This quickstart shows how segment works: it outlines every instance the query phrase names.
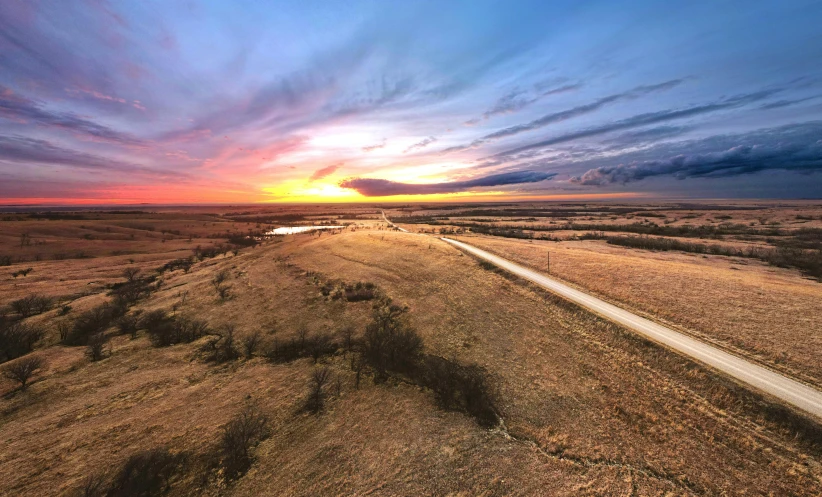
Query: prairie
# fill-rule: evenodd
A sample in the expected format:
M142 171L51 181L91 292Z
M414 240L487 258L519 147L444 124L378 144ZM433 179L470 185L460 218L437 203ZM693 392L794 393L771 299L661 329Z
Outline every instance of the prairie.
M103 239L68 240L95 257L17 262L3 269L2 305L34 292L59 297L65 305L19 320L45 330L31 353L46 362L24 391L5 378L0 385L1 490L7 495L79 494L90 481L108 485L133 455L160 447L183 461L168 474L161 488L168 495L464 494L469 495L710 495L726 493L816 495L822 492L819 424L794 415L700 366L636 337L548 294L482 265L436 238L387 230L377 208L339 207L266 208L244 208L245 221L215 218L194 236L190 210L171 213L149 234L178 225L180 238L148 238L140 254L113 255ZM681 313L689 316L678 325L808 378L817 378L813 343L797 329L816 325L785 314L790 305L814 309L819 284L788 270L753 263L734 271L723 257L635 251L597 241L538 242L471 236L465 240L538 267L545 246L551 253L551 273L660 319L675 322ZM430 387L401 372L375 384L374 368L358 366L368 325L386 298L406 308L407 325L421 337L424 353L460 365L478 365L484 372L499 421L487 428L461 408L444 408ZM93 361L88 347L63 344L60 323L77 323L85 312L115 301L128 285L122 269L138 265L146 288L124 312L139 323L131 335L122 331L118 320L101 325L105 343L102 357ZM219 448L229 424L249 407L265 418L266 434L249 447L251 464L239 475L230 476ZM228 243L227 235L275 226L341 220L346 230L263 239L257 246L236 246L210 256L194 257L194 248ZM767 295L747 300L751 313L738 309L735 328L757 330L739 334L739 344L706 325L709 314L728 323L728 304L700 295L722 280L728 288L758 288ZM208 331L180 343L160 347L148 318L161 310L169 323L204 322ZM315 413L306 410L316 372L328 368L330 381L321 391L324 405ZM319 343L322 336L337 345L317 353L282 359L288 344ZM665 277L675 271L698 287L691 292L662 289ZM4 250L18 250L19 233L10 231L22 221L3 222ZM610 284L654 288L637 298L629 288L608 294ZM769 325L781 316L785 332L765 343ZM180 258L190 258L189 268L161 267ZM229 335L236 353L217 357ZM28 276L10 277L23 265L35 268ZM248 355L244 346L253 335L260 344ZM772 346L748 350L747 340ZM778 363L770 356L784 351L789 357ZM20 319L10 307L6 307L8 320ZM31 225L32 238L47 237ZM598 274L616 264L617 274Z

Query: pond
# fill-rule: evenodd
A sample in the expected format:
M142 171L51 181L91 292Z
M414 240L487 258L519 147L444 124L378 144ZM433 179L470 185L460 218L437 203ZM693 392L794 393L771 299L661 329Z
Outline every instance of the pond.
M306 232L315 230L334 229L341 229L346 227L344 226L296 226L292 227L280 227L270 231L266 232L266 235L286 235Z

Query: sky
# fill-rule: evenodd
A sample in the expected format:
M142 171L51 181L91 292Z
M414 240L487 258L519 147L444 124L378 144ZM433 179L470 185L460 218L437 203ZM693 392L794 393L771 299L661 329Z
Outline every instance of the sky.
M78 204L324 202L666 198L821 198L822 191L822 1L547 1L390 1L90 0L5 0L0 3L0 204Z

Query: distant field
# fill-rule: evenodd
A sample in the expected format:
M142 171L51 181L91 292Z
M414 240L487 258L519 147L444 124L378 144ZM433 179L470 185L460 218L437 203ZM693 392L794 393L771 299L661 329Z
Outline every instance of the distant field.
M10 380L0 378L0 487L10 495L76 494L96 478L108 485L128 458L147 449L167 449L175 463L168 471L169 495L365 495L705 495L730 494L819 495L822 491L822 442L818 423L795 415L678 356L646 342L544 292L487 267L436 238L389 231L375 206L254 207L133 214L77 213L94 219L34 219L18 212L0 223L0 253L16 258L0 271L4 322L38 326L45 332L29 354L47 362L24 391ZM550 242L462 234L464 240L538 268L550 250L552 274L605 297L819 384L820 328L816 322L822 285L791 268L778 268L753 259L674 252L652 252L608 244L603 240ZM367 331L389 302L408 308L402 315L422 341L424 362L375 384L377 368L367 360ZM485 427L460 396L448 406L418 369L430 365L479 366L500 421ZM250 447L249 467L231 478L221 443L230 423L249 406L265 418L266 434ZM76 331L89 312L127 297L132 284L141 290L119 318L102 322L103 355L94 361L91 345L69 344L60 334ZM347 226L344 230L259 239L253 247L230 243L273 227L332 222ZM22 319L12 302L35 293L57 299L49 310ZM327 367L331 380L320 389L323 405L316 414L308 410L316 373ZM501 206L444 206L406 206L402 212L496 209ZM46 258L60 250L86 252L85 258ZM46 243L19 246L21 232ZM181 342L165 346L158 339L173 331ZM455 226L404 224L411 229L438 230ZM133 253L112 255L121 245L133 244ZM140 268L130 284L123 269ZM249 355L245 347L253 336L259 342ZM12 273L29 266L33 271L13 278ZM397 222L399 207L385 212ZM29 259L40 246L41 260ZM199 322L206 333L192 334Z

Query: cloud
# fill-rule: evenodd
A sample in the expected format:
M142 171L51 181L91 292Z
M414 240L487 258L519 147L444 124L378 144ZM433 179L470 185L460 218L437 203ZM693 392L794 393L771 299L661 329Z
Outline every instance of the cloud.
M309 179L309 181L316 181L324 178L332 174L338 170L343 164L336 164L334 165L328 166L317 170L313 173Z
M518 171L486 176L470 180L427 184L401 183L382 179L360 178L354 178L343 180L339 185L340 187L355 190L367 197L402 195L414 195L437 194L461 192L483 187L490 187L537 182L552 179L557 173L551 173L532 171Z
M512 136L540 128L594 112L610 104L623 100L635 99L650 93L671 89L682 83L684 79L675 79L658 84L639 86L625 92L607 96L590 103L562 111L549 114L528 123L508 127L486 135L474 141L468 145L450 147L441 151L442 154L446 154L478 147L491 141ZM528 105L521 100L517 100L517 95L510 94L498 102L496 107L489 112L499 113L508 112L513 109ZM577 89L580 85L568 85L545 93L547 95ZM476 124L473 120L465 124Z
M608 96L595 101L591 103L556 113L549 114L525 124L510 127L484 136L483 140L488 140L506 137L529 131L596 111L609 104L622 100L634 99L644 95L658 91L667 90L681 84L684 80L678 79L654 85L650 85L640 86L625 92Z
M0 161L24 164L39 164L53 166L61 166L82 169L115 171L119 173L124 173L162 178L173 177L179 178L188 176L182 173L170 171L160 171L133 164L65 148L55 145L48 141L18 136L0 136Z
M45 109L38 103L21 95L17 94L7 87L0 86L0 117L20 123L29 123L47 127L67 130L73 133L99 140L132 146L145 146L142 141L126 134L115 131L107 127L82 118L72 113L62 112L52 112Z
M779 170L805 172L822 172L822 142L819 138L822 131L822 122L812 122L756 132L749 135L719 138L714 137L689 143L681 147L698 152L683 153L663 159L639 161L597 167L571 179L572 184L595 186L632 182L655 176L672 176L679 179L698 177L729 177L769 170ZM712 148L722 144L725 148L709 151L703 149ZM728 147L728 142L737 144Z
M523 152L584 138L597 136L617 131L661 123L739 107L755 102L763 100L781 91L774 89L740 95L712 103L689 107L682 109L667 110L637 115L626 119L566 134L538 142L511 149L491 156L493 158L501 158L514 156Z
M467 126L472 126L489 119L497 115L513 113L518 111L534 103L543 97L567 92L576 90L582 87L582 84L570 84L544 91L540 90L540 93L535 95L525 90L515 89L502 97L495 103L493 107L483 113L482 117L473 118L462 123Z
M604 141L607 143L614 143L616 147L621 148L627 146L635 146L642 143L652 142L680 135L695 129L690 126L679 126L663 125L645 129L626 132Z
M439 140L434 136L430 136L410 146L402 153L407 153L414 150L423 148Z
M367 146L362 147L362 151L365 152L370 152L379 149L384 148L386 145L386 141L384 138L381 143L373 145Z
M781 100L765 104L760 107L760 109L767 110L789 106L820 98L822 95L817 95L804 98L790 100L788 99Z

